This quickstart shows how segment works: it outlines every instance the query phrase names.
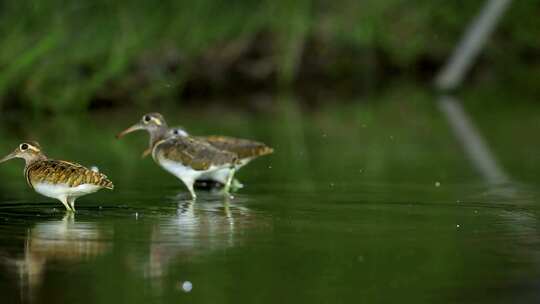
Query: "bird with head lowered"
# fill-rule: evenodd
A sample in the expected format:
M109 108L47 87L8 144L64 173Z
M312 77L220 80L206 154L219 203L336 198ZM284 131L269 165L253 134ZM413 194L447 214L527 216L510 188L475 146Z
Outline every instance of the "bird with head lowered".
M237 170L246 165L256 158L273 153L274 150L266 144L252 140L218 135L212 135L208 136L196 136L195 138L201 141L206 142L218 149L236 154L238 161ZM221 170L211 172L200 177L198 180L201 184L209 184L216 183L221 186L225 184L229 169L227 168ZM190 136L184 128L178 127L173 127L168 130L168 136L173 137L185 137ZM236 188L242 188L243 185L235 179L234 184Z
M167 135L168 129L167 123L162 115L158 113L149 113L142 116L140 121L118 134L117 139L127 134L139 130L144 130L148 132L150 136L149 144L152 157L158 165L181 180L189 190L192 198L196 198L196 194L193 187L195 180L206 174L228 168L228 175L225 182L225 193L228 193L238 162L236 154L230 152L217 149L208 143L188 136L182 137L171 137Z

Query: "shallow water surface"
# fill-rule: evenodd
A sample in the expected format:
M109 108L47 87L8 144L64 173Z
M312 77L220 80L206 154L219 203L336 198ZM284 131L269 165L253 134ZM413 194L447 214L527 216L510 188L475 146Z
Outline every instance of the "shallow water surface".
M147 139L143 132L118 142L112 138L115 133L138 118L139 112L128 115L102 114L98 117L55 118L36 129L7 120L2 130L5 139L0 146L6 154L23 138L37 138L50 156L98 166L116 183L115 192L103 192L77 200L77 214L67 214L59 203L32 193L21 175L22 163L15 161L0 165L0 268L0 291L3 303L172 303L184 301L203 303L347 302L484 303L538 301L540 281L538 218L539 214L536 170L540 162L530 151L540 151L540 144L533 143L525 148L515 148L521 140L509 134L525 130L487 129L493 116L506 117L506 109L491 113L488 119L478 114L478 122L492 146L494 154L512 178L508 183L493 185L485 182L473 168L435 107L418 108L406 103L322 115L318 114L251 118L238 113L210 125L191 113L177 113L178 122L202 134L217 132L261 140L277 148L274 155L257 160L239 172L238 177L246 186L229 199L218 193L202 193L196 202L190 201L184 188L176 179L154 165L150 159L139 159ZM523 120L523 125L538 118L538 113L531 111Z

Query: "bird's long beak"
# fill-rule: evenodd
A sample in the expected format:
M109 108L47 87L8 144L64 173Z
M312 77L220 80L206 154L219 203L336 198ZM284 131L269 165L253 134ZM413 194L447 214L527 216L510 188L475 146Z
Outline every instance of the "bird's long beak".
M150 148L146 149L142 154L141 157L142 159L145 158L152 153L152 149Z
M118 139L122 137L127 134L135 131L144 129L142 125L139 123L138 123L134 125L117 134L116 137Z
M17 155L15 151L11 153L4 157L5 158L0 159L0 163L2 163L11 159L15 158Z

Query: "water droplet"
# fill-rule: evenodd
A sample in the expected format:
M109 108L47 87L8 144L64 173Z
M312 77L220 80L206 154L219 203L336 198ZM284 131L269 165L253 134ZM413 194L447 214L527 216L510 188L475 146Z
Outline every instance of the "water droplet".
M190 292L192 290L193 286L191 282L190 281L186 281L182 283L181 287L184 292Z
M460 228L460 225L458 224L457 223L456 228Z
M437 181L436 183L435 181L435 187L440 187L441 185L441 183Z
M135 218L138 219L138 212L135 213Z

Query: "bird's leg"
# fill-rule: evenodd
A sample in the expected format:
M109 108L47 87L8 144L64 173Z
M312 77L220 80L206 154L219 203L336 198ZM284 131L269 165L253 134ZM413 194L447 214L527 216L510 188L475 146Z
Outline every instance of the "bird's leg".
M74 221L74 213L72 212L68 212L70 213L66 213L63 218L62 221L67 224L72 224Z
M63 198L59 198L59 199L65 207L67 211L73 211L70 206L68 202L68 201L67 197L61 197Z
M229 194L232 182L236 169L235 167L232 167L229 172L229 174L224 188L224 192L225 194Z
M195 179L187 178L186 179L182 179L183 183L185 184L189 191L193 200L195 200L197 196L194 190L194 183Z
M227 218L231 218L230 203L230 196L226 195L224 198L223 204L224 208L225 215Z
M76 212L75 211L75 202L76 198L74 197L68 197L68 203L70 204L72 211Z
M194 190L193 183L191 183L190 185L189 183L188 190L190 191L191 197L194 201L197 197L197 196Z

